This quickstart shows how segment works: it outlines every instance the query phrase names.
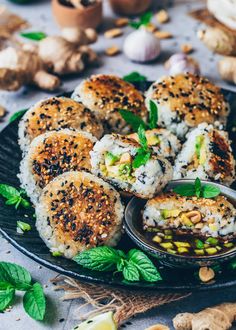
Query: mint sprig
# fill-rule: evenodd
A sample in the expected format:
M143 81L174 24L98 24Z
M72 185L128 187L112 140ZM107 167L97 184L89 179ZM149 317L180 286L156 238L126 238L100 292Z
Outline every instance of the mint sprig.
M157 127L158 119L158 109L156 103L151 100L150 99L149 106L150 110L149 111L149 119L147 124L144 122L142 118L132 113L131 111L122 109L120 110L119 111L119 112L122 117L132 128L135 132L137 132L140 125L142 125L145 130L158 128Z
M20 35L25 38L36 41L39 41L46 38L47 36L44 32L40 32L36 31L38 32L33 32L21 33Z
M149 11L141 15L140 19L138 20L133 20L129 22L129 24L132 28L137 29L141 27L141 26L145 26L149 24L151 20L153 15L151 11Z
M9 122L9 123L13 122L19 118L20 118L26 113L27 109L23 109L21 110L20 110L16 112L10 117Z
M24 232L26 231L30 231L31 229L30 223L29 225L28 223L21 221L17 221L17 227Z
M203 198L213 198L219 195L221 192L219 188L210 184L208 184L202 185L201 180L198 178L196 178L194 184L188 184L180 185L174 188L173 191L178 194L182 196L197 196L198 198L202 197Z
M0 195L6 199L6 205L14 205L17 210L19 206L21 206L25 208L29 208L31 203L22 196L25 196L26 194L24 190L18 190L12 186L5 184L0 184Z
M140 143L141 147L137 149L136 150L136 154L134 159L132 163L133 168L138 168L143 165L145 165L150 158L151 156L151 152L148 146L148 144L147 139L145 134L145 130L141 124L138 130L139 145Z
M25 291L23 298L23 305L26 312L32 318L36 320L43 320L45 315L46 309L46 300L43 291L42 286L37 282L32 284L31 274L23 267L13 263L4 262L0 262L0 312L4 311L14 300L16 290Z
M85 268L102 272L113 271L114 273L119 272L123 275L124 280L132 282L141 280L149 282L155 282L161 280L161 277L158 271L152 262L142 251L135 249L130 250L127 255L122 251L110 247L104 246L90 249L83 252L74 257L74 261Z
M147 77L143 75L142 75L138 72L136 71L134 71L130 73L124 76L123 75L123 80L127 82L133 83L138 82L142 82L147 81Z

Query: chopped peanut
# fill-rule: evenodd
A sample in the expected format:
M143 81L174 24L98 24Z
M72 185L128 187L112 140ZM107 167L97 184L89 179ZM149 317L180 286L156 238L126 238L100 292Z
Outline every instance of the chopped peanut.
M171 329L167 326L162 324L156 324L154 325L149 327L144 330L169 330Z
M190 220L191 222L195 224L201 221L201 213L198 211L193 211L195 210L191 211L185 214Z
M110 47L105 50L106 55L109 56L114 56L120 53L120 49L116 46L114 45Z
M0 118L5 116L6 113L6 109L2 106L0 104Z
M156 14L156 18L158 22L158 23L163 24L169 21L169 16L167 11L165 10L161 10Z
M207 282L208 282L214 278L215 277L215 273L214 270L208 267L201 267L199 270L199 277L201 281L206 283Z
M162 39L166 39L173 38L173 36L170 32L166 31L158 31L154 32L154 34L157 38Z
M182 44L181 47L182 52L186 54L192 53L193 52L193 48L191 44Z
M147 30L152 33L156 31L157 31L157 26L156 26L152 23L151 22L147 24L146 27Z
M124 153L121 157L119 161L120 164L125 163L131 163L132 159L131 155L127 152L128 153Z
M115 20L115 25L118 27L123 27L127 25L128 25L129 21L129 19L125 17L122 17Z
M107 30L104 34L105 37L108 38L114 38L122 35L123 33L121 29L117 28L112 28L114 29Z

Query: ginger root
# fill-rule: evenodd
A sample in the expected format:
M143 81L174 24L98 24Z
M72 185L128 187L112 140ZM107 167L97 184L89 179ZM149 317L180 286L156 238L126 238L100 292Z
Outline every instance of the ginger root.
M231 328L233 322L236 320L236 303L223 303L223 304L215 306L211 308L207 308L202 311L198 313L182 313L177 315L173 320L173 325L176 330L226 330Z
M39 56L46 65L55 73L60 75L63 74L78 73L84 70L87 64L91 64L97 60L97 56L95 52L90 48L87 45L96 41L97 36L96 32L92 29L88 29L84 30L72 28L62 29L63 36L49 36L39 42L39 46L38 52Z
M219 54L224 55L236 55L236 37L234 33L217 28L208 27L207 29L198 31L198 38L212 51Z
M49 90L53 90L57 88L60 84L60 79L57 77L47 72L45 66L39 57L37 53L21 49L17 49L12 47L8 47L0 52L0 89L11 91L15 91L22 87L23 85L28 84L34 84L42 89Z
M0 52L0 89L11 91L17 90L25 84L33 84L45 90L55 90L60 84L60 79L54 74L61 75L73 73L78 73L84 70L86 66L97 60L97 54L87 45L96 41L97 35L93 29L88 29L82 30L78 28L67 28L62 31L63 36L49 36L42 40L37 45L27 44L21 45L17 48L13 47L7 47Z
M219 61L218 64L218 70L220 75L223 80L236 84L236 57L225 57Z

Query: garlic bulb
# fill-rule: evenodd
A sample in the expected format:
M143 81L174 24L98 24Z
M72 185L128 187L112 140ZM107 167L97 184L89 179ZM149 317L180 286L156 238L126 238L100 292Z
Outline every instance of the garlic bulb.
M159 39L155 37L152 33L148 32L143 26L137 30L129 34L124 41L123 50L125 54L130 60L138 62L147 62L153 60L159 56L161 49Z
M181 73L185 73L200 74L200 70L198 62L191 57L186 55L186 54L181 53L177 53L177 54L172 55L165 64L165 67L168 71L169 75L175 75Z

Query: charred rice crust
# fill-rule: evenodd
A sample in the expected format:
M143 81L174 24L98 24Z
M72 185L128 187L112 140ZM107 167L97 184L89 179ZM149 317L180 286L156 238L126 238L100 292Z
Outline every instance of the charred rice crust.
M94 142L81 133L71 132L70 134L59 131L45 138L42 143L37 145L36 150L31 154L32 168L32 173L34 176L35 180L40 188L44 188L52 179L61 174L69 171L86 170L90 171L91 167L90 158L90 152L93 148Z
M58 245L63 244L66 250L70 249L79 251L100 245L106 244L115 235L120 236L122 216L123 216L123 207L120 201L119 195L113 188L103 181L88 173L82 172L69 172L58 177L48 185L46 186L40 199L41 206L36 208L36 214L40 219L40 208L44 207L47 224L52 228L53 234L57 241ZM116 213L117 208L121 210L121 214ZM44 234L41 232L41 236L45 240Z
M127 125L120 115L118 110L123 109L128 110L146 120L147 116L147 110L145 106L143 95L131 84L116 76L110 75L94 75L88 80L84 81L79 89L79 96L82 102L92 110L99 114L100 118L105 121L108 130L111 130L119 132Z
M161 105L168 104L170 107L171 111L177 112L180 121L184 120L191 128L203 122L212 123L219 120L225 122L226 118L229 113L229 106L220 90L220 88L211 83L208 79L188 73L189 74L180 74L175 76L165 77L160 81L154 84L153 83L151 98L156 101L156 103Z
M20 144L24 147L24 142L29 144L35 137L48 131L63 129L67 128L72 129L77 129L88 132L99 138L103 135L103 128L101 123L92 112L81 104L71 99L63 97L54 97L43 101L39 102L28 111L27 111L20 124L19 129Z

